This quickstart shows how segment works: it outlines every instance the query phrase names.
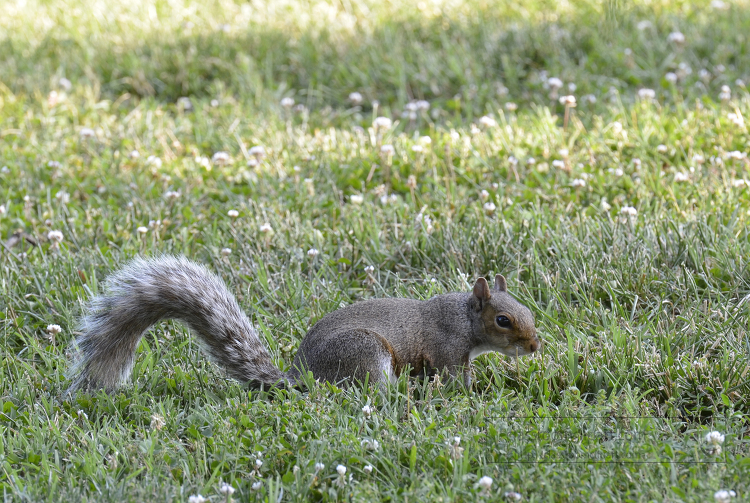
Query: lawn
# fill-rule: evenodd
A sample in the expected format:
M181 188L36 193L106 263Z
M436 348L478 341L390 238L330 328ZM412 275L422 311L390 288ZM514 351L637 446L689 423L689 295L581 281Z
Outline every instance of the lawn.
M750 92L749 1L490 1L486 0L362 1L95 0L82 4L61 0L9 0L0 19L0 486L6 501L197 501L199 493L211 501L743 501L750 497L750 230ZM392 296L422 299L450 291L468 291L476 277L505 274L510 292L533 311L545 346L538 354L517 359L489 353L474 360L475 385L406 379L385 388L339 388L310 382L300 390L255 391L226 378L178 322L160 323L143 339L130 383L116 391L63 396L77 317L108 275L136 255L182 254L206 265L223 279L261 332L276 364L287 370L308 327L332 310L365 298Z

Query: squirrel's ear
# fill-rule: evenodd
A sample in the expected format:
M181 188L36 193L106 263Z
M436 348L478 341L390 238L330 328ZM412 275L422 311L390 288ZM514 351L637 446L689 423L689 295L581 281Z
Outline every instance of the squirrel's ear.
M477 279L477 280L473 288L473 293L475 297L481 301L486 301L491 298L491 294L490 289L488 283L485 278L481 277Z
M506 279L500 274L496 274L495 279L494 288L499 291L503 292L507 292L507 288Z

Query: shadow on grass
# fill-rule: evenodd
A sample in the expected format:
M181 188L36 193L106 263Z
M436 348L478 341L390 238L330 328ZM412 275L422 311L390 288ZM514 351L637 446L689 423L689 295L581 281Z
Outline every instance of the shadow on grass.
M748 41L739 35L750 23L750 13L737 8L727 12L712 12L708 6L684 8L667 13L636 6L609 17L592 5L580 4L573 13L546 12L541 4L530 18L495 6L478 6L475 17L455 19L445 14L432 17L401 16L386 20L367 32L336 27L290 33L282 27L258 24L224 29L145 31L142 39L114 31L110 37L55 28L36 41L9 31L0 41L0 73L12 92L44 92L56 78L64 76L76 82L89 82L112 98L125 92L172 102L181 96L213 96L227 92L261 101L297 90L297 100L312 105L343 104L351 91L362 91L366 99L389 103L418 99L445 101L449 108L473 108L478 115L497 101L547 100L547 92L537 78L540 71L576 84L576 94L598 93L611 88L668 87L662 77L683 62L695 71L690 79L697 80L698 69L725 65L728 74L706 84L717 86L742 75L733 66L748 56ZM688 35L683 48L668 41L668 33L681 27Z

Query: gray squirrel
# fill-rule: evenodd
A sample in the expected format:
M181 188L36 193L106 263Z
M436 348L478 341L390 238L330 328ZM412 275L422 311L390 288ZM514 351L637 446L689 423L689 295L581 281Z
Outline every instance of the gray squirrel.
M106 279L105 293L90 301L80 323L69 394L79 389L115 388L127 380L133 368L136 349L143 334L154 324L165 319L179 319L187 325L209 357L224 368L229 376L252 387L297 386L303 372L310 371L316 380L347 384L353 380L379 382L396 379L407 365L411 367L411 375L424 376L446 371L451 377L461 377L468 387L472 383L470 361L482 353L494 350L513 357L536 352L541 347L531 311L507 293L505 277L497 274L492 290L484 278L477 279L471 293L448 293L423 301L399 298L382 298L357 302L326 315L313 326L303 339L291 369L285 373L276 367L252 324L222 280L203 266L182 257L162 256L148 259L136 258Z

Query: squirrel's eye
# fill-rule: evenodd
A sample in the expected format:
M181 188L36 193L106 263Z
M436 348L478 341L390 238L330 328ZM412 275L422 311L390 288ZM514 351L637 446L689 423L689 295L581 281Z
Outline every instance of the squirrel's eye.
M511 322L509 318L505 316L501 315L496 317L496 322L499 327L506 328L510 328L511 326Z

